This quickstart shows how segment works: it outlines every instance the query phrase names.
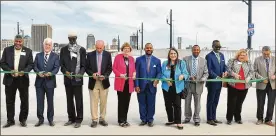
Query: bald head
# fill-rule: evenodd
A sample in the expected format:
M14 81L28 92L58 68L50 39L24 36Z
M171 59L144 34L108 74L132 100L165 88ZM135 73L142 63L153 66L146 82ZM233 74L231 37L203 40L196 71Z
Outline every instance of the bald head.
M104 41L102 40L97 40L96 43L96 49L98 53L101 53L104 49Z

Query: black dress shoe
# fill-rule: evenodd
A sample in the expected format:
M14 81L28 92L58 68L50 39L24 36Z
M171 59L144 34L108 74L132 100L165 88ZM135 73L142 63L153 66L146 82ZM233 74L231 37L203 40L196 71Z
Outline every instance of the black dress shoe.
M12 122L8 121L3 127L3 128L7 128L16 124L14 123L16 122Z
M74 123L73 121L69 121L65 123L64 126L68 126Z
M215 126L217 126L217 124L212 120L208 120L207 123L208 124Z
M49 126L53 126L51 127L55 126L55 124L52 120L50 123L49 121Z
M222 122L217 120L214 120L214 122L218 124L222 124Z
M20 121L20 125L23 127L26 127L27 126L26 121L22 121L21 123Z
M196 126L200 126L200 123L199 122L195 122L194 126L195 125Z
M149 127L153 127L154 126L153 122L149 122L148 125Z
M93 128L97 127L97 122L96 121L92 121L91 125L89 125Z
M185 120L184 119L183 124L186 124L190 122L190 120Z
M178 126L176 127L180 130L183 130L183 126Z
M174 122L168 122L164 124L167 125L167 126L175 124Z
M108 126L108 123L104 120L100 121L99 120L99 124L103 126Z
M147 124L147 122L142 121L139 125L139 126L143 126Z
M74 128L79 128L81 125L81 123L75 123Z
M229 125L233 124L231 123L233 122L228 120L227 123Z
M38 121L35 125L35 127L38 127L42 125L43 123L43 121Z
M239 121L235 121L237 122L235 123L242 124L244 123L240 120Z

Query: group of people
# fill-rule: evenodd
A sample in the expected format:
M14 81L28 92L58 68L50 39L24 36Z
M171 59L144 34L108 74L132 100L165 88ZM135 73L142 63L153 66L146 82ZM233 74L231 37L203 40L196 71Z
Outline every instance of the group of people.
M255 59L254 64L248 59L247 51L243 49L239 50L234 58L229 60L226 65L224 56L220 51L221 46L219 40L214 40L212 44L213 50L203 58L199 56L200 52L200 46L196 45L192 46L192 55L180 58L178 51L174 48L169 49L167 58L161 65L161 60L153 55L153 45L150 43L146 43L144 48L145 54L135 59L131 54L132 49L129 43L124 43L121 47L122 53L115 56L113 64L111 54L104 50L104 41L100 40L96 41L96 50L89 53L81 46L77 44L77 35L71 32L68 36L69 44L62 48L59 56L52 51L53 45L51 38L46 38L43 43L44 51L37 54L33 62L33 51L23 45L23 37L20 35L16 35L14 41L14 45L4 49L0 63L1 68L5 71L10 71L10 73L5 73L3 83L5 86L7 119L7 123L2 127L9 127L15 124L14 116L15 114L15 101L16 91L19 90L21 103L20 110L19 119L21 126L26 127L26 122L29 110L29 71L34 70L37 74L35 83L37 103L37 115L38 121L35 125L36 127L41 126L44 122L44 99L46 93L47 103L47 119L50 126L54 126L54 104L53 99L56 86L56 75L60 69L64 76L64 83L66 92L68 121L64 124L65 126L74 125L75 128L79 128L83 120L83 75L87 73L89 80L88 88L90 97L91 127L95 128L99 124L103 126L109 126L106 117L107 100L110 84L109 77L112 71L115 75L114 82L114 90L117 91L118 103L118 124L122 127L128 127L130 124L127 119L130 100L132 92L137 92L137 97L139 105L140 121L140 126L148 125L150 127L154 127L154 120L157 86L160 81L168 120L165 125L175 125L179 130L183 129L183 123L189 123L192 118L196 127L200 125L201 96L205 83L208 91L207 98L207 123L214 126L221 123L216 117L216 111L220 96L220 93L223 86L228 88L227 107L227 112L226 116L227 124L231 125L233 117L238 124L242 124L241 111L242 113L242 105L246 97L248 90L251 86L250 79L266 79L261 82L257 82L257 88L256 92L257 98L257 125L264 123L268 125L273 126L272 120L274 108L276 92L275 87L275 57L271 55L271 51L268 46L264 46L262 50L263 55ZM238 83L206 82L209 79L219 79L221 78L231 78L245 81L245 83ZM181 118L181 99L185 99L184 113L185 117L183 122ZM265 119L263 118L266 95L268 96L267 113ZM191 103L192 95L194 100L194 114L192 115Z

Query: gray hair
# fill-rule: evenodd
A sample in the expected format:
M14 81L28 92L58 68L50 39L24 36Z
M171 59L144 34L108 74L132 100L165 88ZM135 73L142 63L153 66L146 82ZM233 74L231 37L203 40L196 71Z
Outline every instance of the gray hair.
M262 51L271 51L270 47L268 46L263 46Z
M47 43L51 43L52 46L52 42L53 42L51 38L45 38L43 44L44 45Z

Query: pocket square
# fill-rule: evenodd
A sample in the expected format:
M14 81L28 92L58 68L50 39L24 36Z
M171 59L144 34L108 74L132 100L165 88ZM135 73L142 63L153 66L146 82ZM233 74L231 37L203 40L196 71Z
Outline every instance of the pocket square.
M153 67L156 67L156 65L153 65Z

